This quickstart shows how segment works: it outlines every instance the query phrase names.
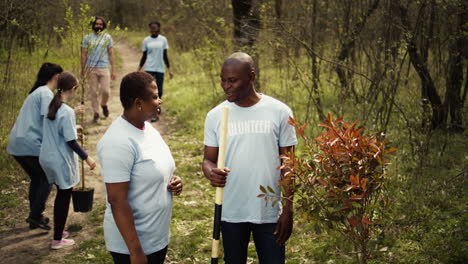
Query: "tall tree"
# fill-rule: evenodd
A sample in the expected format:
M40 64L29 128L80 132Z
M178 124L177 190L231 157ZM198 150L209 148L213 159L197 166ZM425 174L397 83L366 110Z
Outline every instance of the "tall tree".
M347 60L352 50L355 45L357 39L363 30L366 24L367 20L375 11L378 8L380 0L374 0L371 5L364 14L363 14L358 18L356 23L352 27L349 33L345 32L345 38L342 45L338 55L338 60L340 63L335 69L339 79L341 86L341 91L340 100L342 103L348 91L349 93L349 83L348 79L347 72L341 65L343 63ZM349 12L344 12L346 17L350 16ZM350 8L351 3L350 1L346 1ZM347 21L344 21L346 28L347 26Z
M259 52L255 45L259 34L261 21L259 8L260 0L232 0L233 18L234 30L233 34L234 38L233 40L236 51L244 51L250 54L253 58L255 62L257 76L255 84L257 89L260 89L260 85L259 81L260 77L259 58Z
M446 106L450 116L449 130L456 132L461 132L464 130L462 124L463 117L462 116L462 110L463 104L461 90L463 79L463 59L467 59L466 54L464 54L464 50L467 46L466 28L468 24L468 10L467 10L466 2L461 5L465 8L456 8L455 10L458 14L456 19L457 23L456 29L453 35L451 43L449 45L448 71L446 86L447 86L444 105Z
M324 115L320 94L319 89L320 77L318 63L318 59L315 53L311 51L310 55L311 59L312 88L313 94L312 96L315 102L317 113L319 120L325 120L325 113ZM310 34L311 32L310 41L310 46L312 50L316 50L317 35L318 29L317 25L318 9L318 0L313 0L312 4L311 23L311 27ZM306 122L308 122L307 118L308 114L306 116ZM309 111L309 108L306 110Z
M404 31L405 40L407 44L407 48L410 58L411 63L421 80L421 92L423 105L430 104L432 109L431 124L431 128L439 128L445 126L446 115L446 111L442 104L442 101L438 93L434 82L428 67L427 60L421 53L421 50L424 51L428 48L424 47L420 50L418 50L415 37L416 35L408 18L408 8L398 1L394 1L399 11L399 13L402 27ZM422 5L426 5L423 1ZM429 44L429 41L424 43ZM425 109L426 105L422 107Z

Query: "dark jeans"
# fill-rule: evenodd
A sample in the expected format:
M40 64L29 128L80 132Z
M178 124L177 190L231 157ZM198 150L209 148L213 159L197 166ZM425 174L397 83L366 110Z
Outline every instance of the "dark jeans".
M52 185L48 183L46 175L40 165L38 157L30 156L13 156L29 176L31 180L29 187L29 197L30 207L29 218L39 220L41 216L45 209L45 205L51 190Z
M248 246L252 232L259 261L260 264L285 264L285 246L276 244L277 235L273 234L276 227L276 223L268 224L238 223L230 223L222 221L221 224L222 237L224 250L224 258L226 264L241 264L246 263L247 259Z
M155 78L158 89L159 98L162 98L163 92L164 74L165 73L155 72L147 72Z
M166 246L165 248L149 255L147 255L148 264L160 264L164 263L168 247ZM111 254L115 264L130 264L130 255L113 252L109 252Z
M68 214L71 197L73 188L67 189L60 189L57 185L57 192L54 205L54 231L53 240L61 240Z

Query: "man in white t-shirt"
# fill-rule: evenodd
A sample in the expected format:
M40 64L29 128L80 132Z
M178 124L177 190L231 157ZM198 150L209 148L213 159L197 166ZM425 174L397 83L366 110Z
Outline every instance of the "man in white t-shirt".
M169 76L172 80L173 74L170 70L170 64L167 52L167 50L169 47L168 42L166 37L160 34L160 22L154 21L148 24L150 31L151 35L146 37L143 41L142 46L142 50L143 52L138 69L140 72L144 64L144 71L152 75L156 79L156 83L158 87L159 98L162 98L163 94L163 88L165 69L165 65L169 71Z
M292 192L288 187L283 195L292 199L285 202L284 206L277 204L273 206L265 204L264 200L257 197L260 192L259 185L270 186L275 190L277 196L282 194L279 182L285 171L276 170L281 163L279 155L293 151L297 141L294 128L287 123L293 112L287 105L267 95L258 93L254 88L255 74L254 63L251 57L244 53L233 53L223 64L221 74L221 84L227 100L211 110L206 116L204 141L205 147L202 168L205 175L210 181L211 185L217 187L224 187L224 192L221 228L225 258L225 263L246 263L248 244L252 233L260 263L274 264L279 263L285 263L285 243L291 235L293 223ZM216 164L218 156L218 143L221 114L221 108L225 106L229 107L228 128L225 165L230 169L223 170L217 168Z

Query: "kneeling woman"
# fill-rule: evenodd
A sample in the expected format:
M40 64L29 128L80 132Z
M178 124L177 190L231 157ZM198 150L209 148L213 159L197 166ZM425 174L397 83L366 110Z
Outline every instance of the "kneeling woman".
M158 96L158 90L154 78L149 74L142 72L135 72L127 75L122 79L120 90L120 99L124 109L123 115L114 120L98 144L97 148L103 179L106 185L107 199L107 205L104 221L104 233L106 244L106 248L110 251L115 263L163 263L165 258L169 241L169 233L172 208L172 193L176 195L180 194L182 190L182 183L179 177L173 175L175 168L175 163L169 148L164 141L157 130L147 121L159 117L161 101Z

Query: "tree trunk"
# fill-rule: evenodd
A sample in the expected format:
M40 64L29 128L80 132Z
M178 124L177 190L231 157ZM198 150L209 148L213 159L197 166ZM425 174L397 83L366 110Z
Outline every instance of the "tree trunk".
M232 0L234 30L234 42L235 50L245 52L252 56L255 62L256 74L255 86L258 91L260 88L260 82L259 53L255 45L259 35L261 18L260 20L259 4L259 0Z
M446 99L445 97L447 107L451 118L449 126L449 130L456 132L463 132L464 129L462 123L463 118L462 115L462 109L463 103L461 95L461 89L463 81L463 47L467 44L462 33L463 27L468 21L468 12L465 11L458 14L457 28L454 34L455 38L449 47L448 72L447 80Z
M312 77L312 87L313 93L312 98L309 98L314 100L319 120L321 121L325 120L325 114L324 116L319 90L320 75L319 73L317 57L315 53L311 53L311 57L312 65L311 69ZM315 49L316 43L316 31L318 31L316 27L317 15L317 4L318 6L317 0L313 0L312 14L311 37L311 49ZM306 122L308 121L306 117ZM306 110L309 112L309 109Z
M431 124L432 129L444 127L446 116L446 112L442 104L441 98L438 94L433 80L424 60L418 52L414 37L414 33L410 26L407 14L407 8L398 3L398 8L403 29L407 32L403 34L407 43L407 48L410 58L410 60L422 83L421 87L423 104L427 104L430 103L432 109Z
M344 62L349 56L355 44L356 40L364 28L367 20L374 12L377 8L379 4L380 0L375 0L364 15L363 15L357 20L358 22L352 27L351 32L347 35L339 53L338 57L338 61L340 64L344 64ZM345 97L349 89L349 85L346 71L341 66L337 66L335 69L336 72L341 85L340 102L343 103Z

